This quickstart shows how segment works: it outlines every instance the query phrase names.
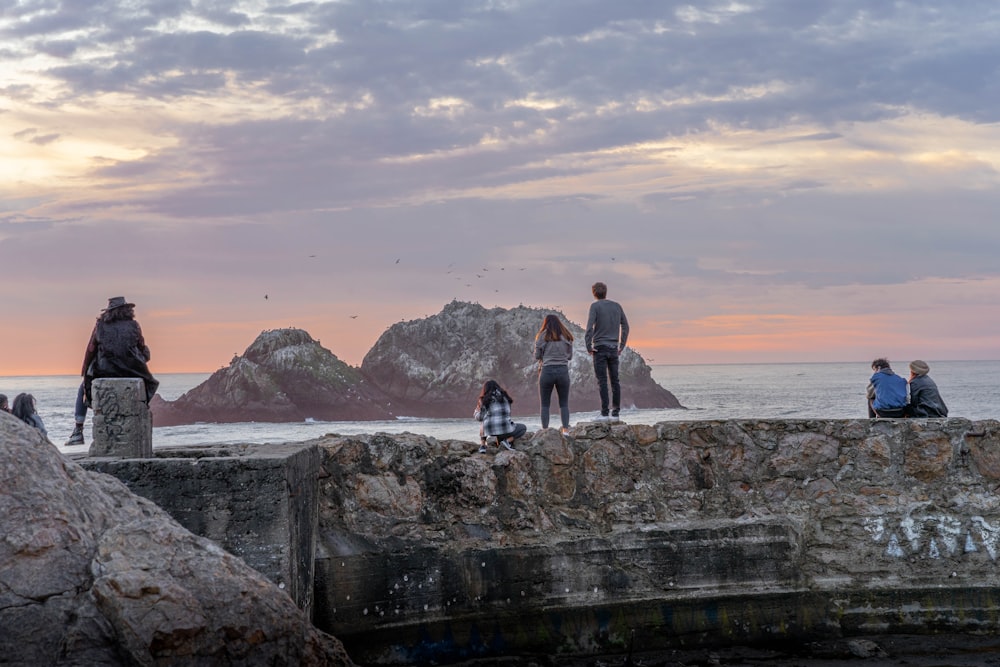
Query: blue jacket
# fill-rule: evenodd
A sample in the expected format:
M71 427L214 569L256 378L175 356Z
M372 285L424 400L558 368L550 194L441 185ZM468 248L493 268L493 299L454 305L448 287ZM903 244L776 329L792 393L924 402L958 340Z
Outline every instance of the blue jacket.
M869 388L874 394L872 402L872 407L877 410L882 409L894 409L905 408L907 404L907 391L908 383L904 378L895 374L891 369L885 368L876 372L871 376Z

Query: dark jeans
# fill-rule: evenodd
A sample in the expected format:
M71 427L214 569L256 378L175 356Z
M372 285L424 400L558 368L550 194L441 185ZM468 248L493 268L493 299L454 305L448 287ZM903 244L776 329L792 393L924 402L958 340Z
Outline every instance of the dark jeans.
M561 420L563 428L569 428L569 409L568 405L570 386L570 379L568 366L562 365L554 366L542 366L539 376L539 392L541 412L541 428L548 428L550 413L551 396L553 388L557 391L559 403Z
M527 430L526 425L521 423L515 423L513 432L497 436L498 440L507 440L511 442L525 434Z
M613 346L598 346L594 348L593 357L594 368L599 388L601 403L601 416L608 416L609 408L608 383L610 377L611 391L611 408L616 417L620 409L619 353L617 348Z
M906 407L896 408L890 408L874 409L870 400L868 402L868 414L869 418L902 418L907 416L906 411L907 411Z

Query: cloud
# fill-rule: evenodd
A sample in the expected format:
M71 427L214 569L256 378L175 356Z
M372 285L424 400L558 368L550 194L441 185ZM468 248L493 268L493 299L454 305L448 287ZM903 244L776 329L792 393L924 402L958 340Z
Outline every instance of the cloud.
M83 5L31 0L8 7L0 19L1 53L8 67L0 124L0 266L31 283L38 297L86 320L95 294L128 291L163 313L191 313L178 326L226 331L305 318L361 350L389 322L433 312L453 297L495 304L587 306L589 283L604 278L637 309L635 322L662 337L697 338L695 323L730 322L740 330L726 345L758 352L789 345L794 336L771 325L820 318L843 339L869 318L892 329L885 313L915 305L952 313L963 287L979 296L969 310L986 308L979 286L996 278L999 135L997 127L1000 11L991 3L754 0L698 3L584 0L437 2L280 2L160 0L141 4L104 0ZM329 324L346 302L373 331ZM0 306L31 309L20 296L3 296ZM657 325L663 310L678 313L676 326ZM818 346L818 335L790 326ZM905 326L919 326L909 310Z

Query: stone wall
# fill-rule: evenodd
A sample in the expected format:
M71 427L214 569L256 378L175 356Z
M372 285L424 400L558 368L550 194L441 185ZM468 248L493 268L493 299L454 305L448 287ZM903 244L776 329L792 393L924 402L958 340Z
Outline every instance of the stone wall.
M1000 421L947 420L672 421L653 425L579 424L566 439L553 429L528 435L511 451L476 454L477 444L412 435L327 436L309 443L157 451L154 459L113 462L93 459L86 465L118 475L133 491L153 499L189 529L212 538L311 604L315 625L343 640L352 658L360 664L439 664L481 656L621 651L632 644L636 651L892 633L1000 633L1000 440ZM315 560L314 569L300 560L315 544ZM299 564L275 569L276 562Z
M953 420L888 420L671 422L654 425L579 425L569 439L547 430L522 441L515 452L479 455L472 444L407 436L328 437L320 442L328 477L322 480L315 623L343 640L357 662L399 664L511 652L591 652L620 649L630 641L643 650L885 632L1000 632L1000 501L993 492L1000 481L1000 422Z

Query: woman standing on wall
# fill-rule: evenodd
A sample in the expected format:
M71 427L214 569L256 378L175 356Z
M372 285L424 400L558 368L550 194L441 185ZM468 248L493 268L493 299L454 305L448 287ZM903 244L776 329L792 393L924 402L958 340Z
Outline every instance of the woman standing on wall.
M554 313L545 316L541 327L535 337L535 359L539 361L539 388L541 425L543 429L549 426L551 395L554 387L558 395L562 427L561 434L567 435L569 427L569 406L570 380L568 364L573 354L573 335Z

